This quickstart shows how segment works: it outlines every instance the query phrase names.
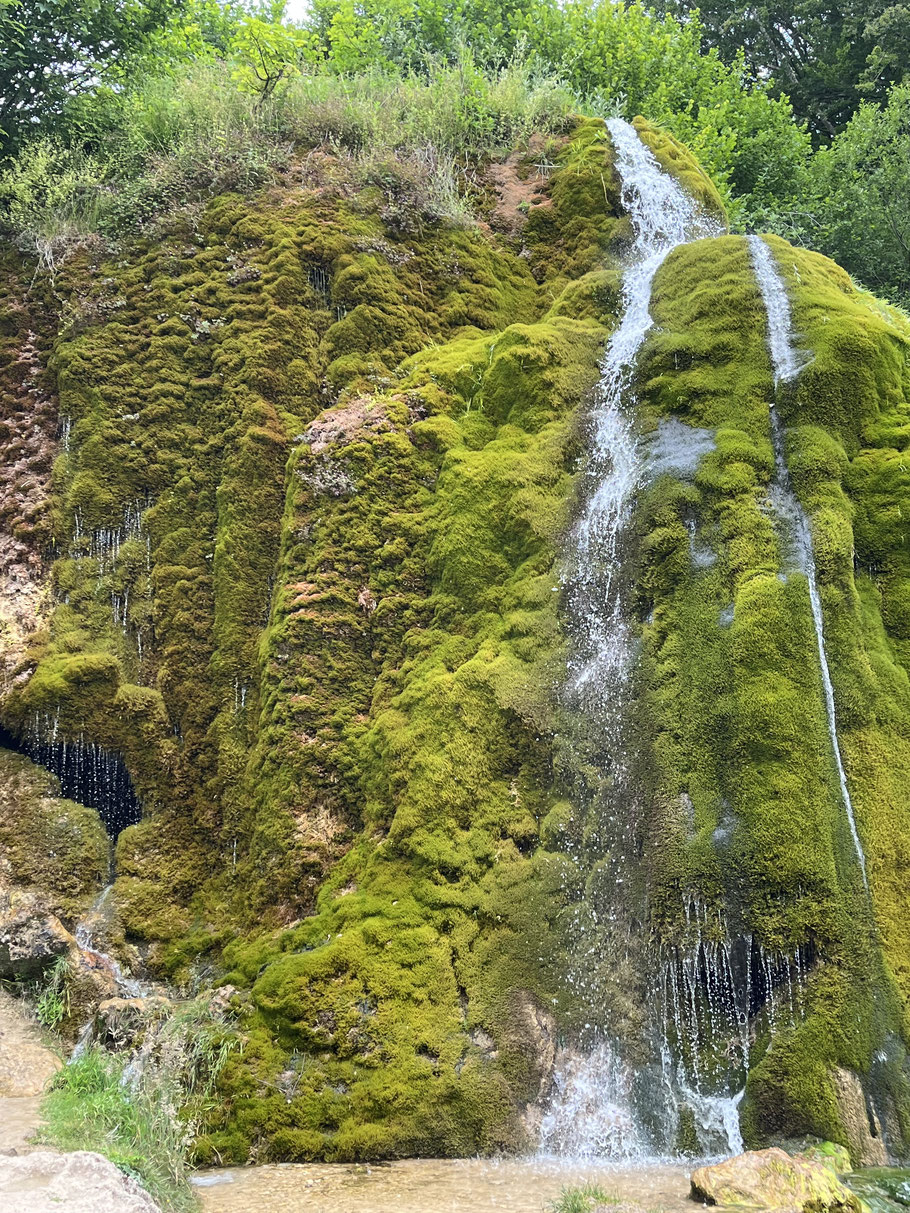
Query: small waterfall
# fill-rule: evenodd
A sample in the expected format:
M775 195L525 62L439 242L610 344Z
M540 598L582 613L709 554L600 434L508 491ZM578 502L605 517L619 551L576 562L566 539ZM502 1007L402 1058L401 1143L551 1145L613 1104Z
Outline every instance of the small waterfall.
M812 616L817 643L830 741L838 775L840 791L865 888L869 890L865 855L857 828L838 737L835 700L825 645L823 620L809 519L794 492L785 460L783 431L776 405L773 401L770 406L771 430L775 461L774 504L781 521L789 533L796 568L807 578ZM752 261L767 315L769 345L776 384L790 381L798 375L804 364L793 347L791 311L786 288L769 247L760 237L752 235L749 239Z
M642 476L643 458L627 414L636 357L653 322L649 310L653 278L663 261L677 246L718 232L716 225L705 217L672 177L665 173L629 123L613 118L607 124L615 151L615 165L622 181L622 201L631 218L635 237L631 263L623 276L621 323L610 338L603 361L593 416L593 446L583 472L583 494L588 504L575 530L566 581L576 649L570 664L570 690L589 714L601 719L615 717L630 664L631 641L624 609L621 581L621 548L633 496Z
M658 440L658 451L648 452L639 442L630 419L636 357L653 322L649 311L653 278L666 257L681 244L719 233L717 225L704 216L671 175L665 173L629 123L615 118L607 122L622 188L622 201L633 225L634 241L622 288L623 315L606 348L594 403L591 448L582 471L580 493L586 505L571 535L563 578L572 649L564 698L590 742L608 759L612 806L602 811L596 828L607 856L600 866L605 897L620 903L626 886L631 885L636 862L631 841L635 797L622 755L635 641L627 614L623 571L625 538L636 492L649 472L650 461L696 460L714 441L706 432L691 432L684 440L670 427ZM557 1061L553 1096L541 1128L541 1151L578 1157L645 1158L654 1154L654 1144L637 1114L633 1075L610 1042L606 1024L586 1024L584 1049L563 1050ZM598 997L591 971L601 964L599 929L623 931L624 910L617 904L604 904L579 913L576 923L577 953L569 980L596 1008ZM587 940L585 921L593 925L594 934Z

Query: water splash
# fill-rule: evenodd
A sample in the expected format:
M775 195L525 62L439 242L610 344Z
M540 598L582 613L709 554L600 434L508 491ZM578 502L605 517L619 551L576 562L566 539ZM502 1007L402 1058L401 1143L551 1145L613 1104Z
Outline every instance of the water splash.
M577 1160L647 1161L652 1157L632 1110L633 1072L607 1041L602 1041L586 1055L567 1049L562 1050L556 1060L555 1089L541 1124L540 1141L542 1154L570 1157Z
M792 556L797 568L807 579L811 610L819 657L829 737L837 771L840 792L865 889L869 891L865 854L858 832L839 742L834 694L824 639L824 624L809 519L794 491L785 459L784 435L776 404L772 402L770 408L771 431L775 462L775 472L772 501L790 539ZM805 363L793 346L791 309L785 285L768 245L759 236L749 236L752 262L767 315L768 339L776 385L790 381L798 375Z

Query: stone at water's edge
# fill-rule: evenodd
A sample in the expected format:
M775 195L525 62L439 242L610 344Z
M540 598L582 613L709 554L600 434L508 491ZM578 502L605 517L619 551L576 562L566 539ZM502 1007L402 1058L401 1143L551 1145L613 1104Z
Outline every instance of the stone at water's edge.
M840 1181L828 1165L803 1155L791 1156L778 1148L747 1152L714 1165L698 1168L691 1176L692 1197L710 1204L784 1210L798 1210L804 1213L835 1213L839 1211L859 1213L860 1202Z
M161 1213L160 1208L142 1188L101 1155L83 1151L61 1154L45 1150L18 1157L0 1157L0 1208L14 1210L18 1213L58 1213L63 1208L69 1213Z

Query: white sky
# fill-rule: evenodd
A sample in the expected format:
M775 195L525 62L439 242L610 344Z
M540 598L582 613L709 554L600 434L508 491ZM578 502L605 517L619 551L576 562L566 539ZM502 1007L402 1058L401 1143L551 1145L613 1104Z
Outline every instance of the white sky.
M286 0L285 13L286 19L290 21L300 21L306 13L308 6L307 0Z

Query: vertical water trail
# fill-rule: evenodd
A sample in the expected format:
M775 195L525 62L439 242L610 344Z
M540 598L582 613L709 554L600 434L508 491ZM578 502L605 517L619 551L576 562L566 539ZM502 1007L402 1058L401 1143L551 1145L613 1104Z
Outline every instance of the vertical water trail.
M566 582L576 644L570 667L570 688L589 714L601 719L612 716L629 669L630 640L620 587L621 543L632 499L641 476L642 457L626 411L636 357L652 322L649 310L652 282L659 267L673 249L694 239L718 233L716 225L704 216L671 175L665 173L631 125L620 118L607 121L615 153L615 165L622 184L622 200L635 232L632 258L622 280L622 320L612 335L603 358L593 417L593 445L584 472L583 493L588 503L576 529Z
M807 578L811 609L819 656L829 736L837 770L841 796L866 890L869 890L865 856L857 828L839 743L834 695L825 645L823 620L809 519L794 492L785 460L783 431L775 403L770 406L771 429L775 463L775 507L792 537L793 553L799 569ZM753 235L749 239L752 262L767 314L768 340L776 384L793 380L802 368L803 363L793 346L791 312L786 288L769 247L760 237Z
M634 640L627 617L622 571L624 542L635 493L643 477L645 460L629 417L635 361L652 322L649 309L653 279L664 259L679 245L718 233L718 225L704 215L675 179L664 171L629 123L616 118L608 122L624 202L635 236L622 287L622 317L605 350L593 410L591 447L582 475L581 494L586 505L571 537L563 580L572 641L565 700L584 722L585 735L610 755L613 809L597 826L610 843L611 880L617 895L632 874L625 867L635 862L627 842L634 790L627 787L622 757L622 732L627 706ZM557 1062L554 1097L541 1131L541 1150L580 1157L643 1158L652 1152L632 1105L632 1074L608 1042L602 1024L592 1024L592 1037L584 1051L565 1049ZM579 939L576 970L569 978L580 990L599 961L597 947ZM615 906L602 911L600 920L620 917Z

